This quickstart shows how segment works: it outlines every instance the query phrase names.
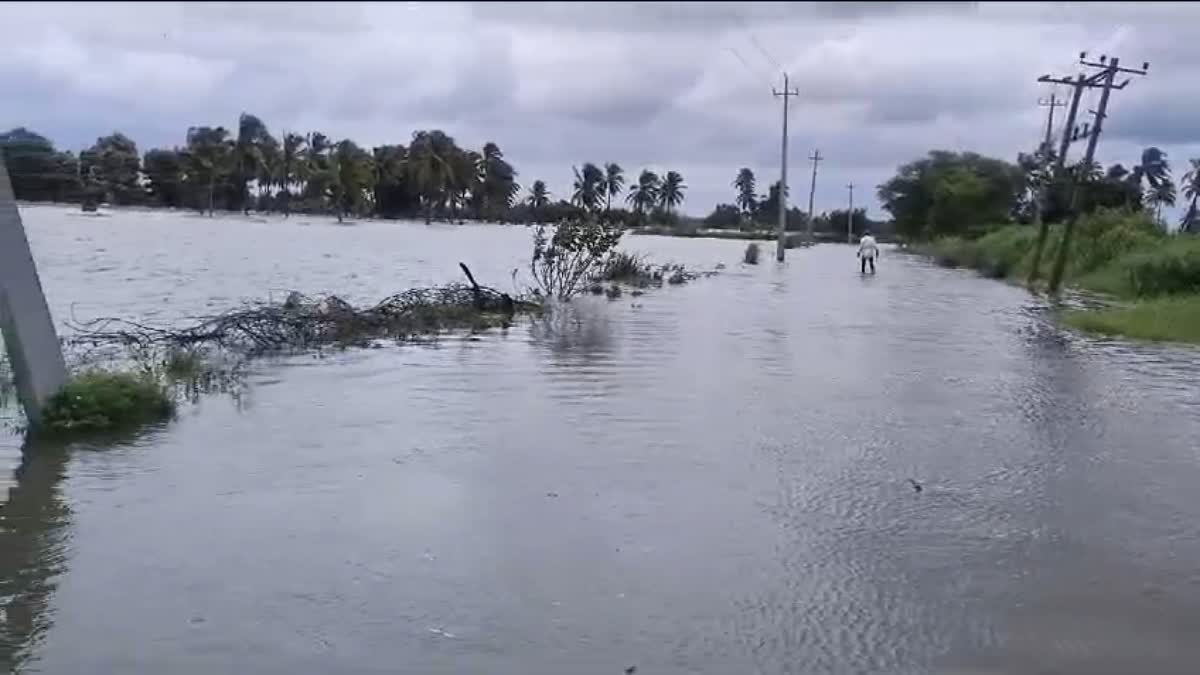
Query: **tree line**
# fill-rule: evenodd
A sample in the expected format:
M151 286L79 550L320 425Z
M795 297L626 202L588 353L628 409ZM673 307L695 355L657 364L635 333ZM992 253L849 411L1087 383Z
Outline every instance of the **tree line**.
M1115 208L1147 213L1165 228L1164 208L1176 205L1177 189L1166 153L1157 147L1145 148L1135 162L1107 166L1075 164L1058 173L1051 171L1055 160L1052 149L1043 147L1031 153L1020 153L1015 163L967 152L932 151L925 157L901 166L893 177L878 187L878 197L884 209L891 214L898 234L910 239L931 239L944 236L968 235L982 227L1007 223L1034 223L1039 215L1044 223L1064 222L1071 214L1072 189L1076 189L1075 205L1078 213L1089 213L1101 208ZM1200 198L1200 159L1192 159L1179 189L1189 202L1179 226L1183 232L1200 232L1197 203Z
M615 224L674 223L688 187L679 171L658 174L646 168L627 186L624 171L617 163L586 163L575 169L571 194L556 198L543 180L534 180L523 194L517 172L496 143L488 141L479 151L459 146L454 138L439 130L414 131L408 144L381 145L368 150L349 139L335 141L321 132L271 134L262 119L244 112L235 130L208 126L189 127L183 147L151 149L141 156L134 140L119 132L100 138L81 154L58 150L48 138L21 127L0 135L0 146L17 200L77 202L88 208L100 203L194 209L212 214L216 210L332 214L341 219L352 216L462 220L466 218L501 222L555 222L592 212Z
M776 181L769 186L766 194L759 194L757 190L757 179L752 169L743 166L736 174L730 186L735 190L733 203L719 203L704 220L705 226L715 229L738 229L746 231L773 230L778 227L780 191L780 182ZM849 220L855 235L860 235L867 230L887 237L891 232L890 223L870 220L864 208L855 208L852 215L847 209L834 209L813 216L813 231L840 240L845 238ZM795 206L790 206L785 212L785 229L789 231L805 230L808 226L808 214ZM790 198L790 190L784 190L784 195Z

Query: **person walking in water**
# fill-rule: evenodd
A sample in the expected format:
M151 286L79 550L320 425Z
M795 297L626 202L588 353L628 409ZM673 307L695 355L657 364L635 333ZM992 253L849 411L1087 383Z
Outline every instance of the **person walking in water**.
M878 255L879 251L876 241L869 231L865 231L863 235L860 239L857 255L860 259L861 273L865 274L869 263L871 274L875 274L875 259Z

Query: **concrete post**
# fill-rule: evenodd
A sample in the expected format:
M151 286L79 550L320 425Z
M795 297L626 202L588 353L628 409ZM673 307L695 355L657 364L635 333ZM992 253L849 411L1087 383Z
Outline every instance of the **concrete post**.
M12 368L17 392L31 428L37 425L42 405L62 386L66 378L65 362L40 282L3 159L0 157L0 328Z

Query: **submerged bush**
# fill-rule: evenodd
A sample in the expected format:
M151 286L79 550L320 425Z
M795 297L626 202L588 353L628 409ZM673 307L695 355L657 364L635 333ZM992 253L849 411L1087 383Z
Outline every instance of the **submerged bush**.
M175 404L165 387L157 380L147 374L93 370L73 377L48 401L41 414L40 429L49 433L110 431L132 427L169 418L174 412Z
M634 281L640 278L651 274L651 267L641 255L623 251L613 251L604 262L600 272L598 278L605 281Z
M746 264L756 265L758 263L760 252L760 246L756 243L749 243L745 251L743 262Z

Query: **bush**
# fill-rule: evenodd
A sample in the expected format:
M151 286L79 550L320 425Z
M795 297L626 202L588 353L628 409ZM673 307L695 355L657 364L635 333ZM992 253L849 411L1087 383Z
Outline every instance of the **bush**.
M71 378L47 403L41 414L40 429L48 433L106 431L124 429L169 418L174 412L175 406L165 387L149 375L99 370L93 370Z
M1200 240L1182 237L1166 241L1157 247L1133 253L1118 260L1113 266L1123 272L1132 294L1138 297L1184 293L1200 293Z
M624 251L615 251L605 260L598 276L599 279L607 281L631 281L649 273L649 265L642 256Z
M759 243L749 243L744 253L744 263L747 264L754 265L758 264L760 249Z
M621 238L622 230L590 219L564 221L555 228L553 235L547 236L546 226L540 224L534 234L534 248L530 270L542 293L549 297L568 300L582 291L590 278L600 269Z

